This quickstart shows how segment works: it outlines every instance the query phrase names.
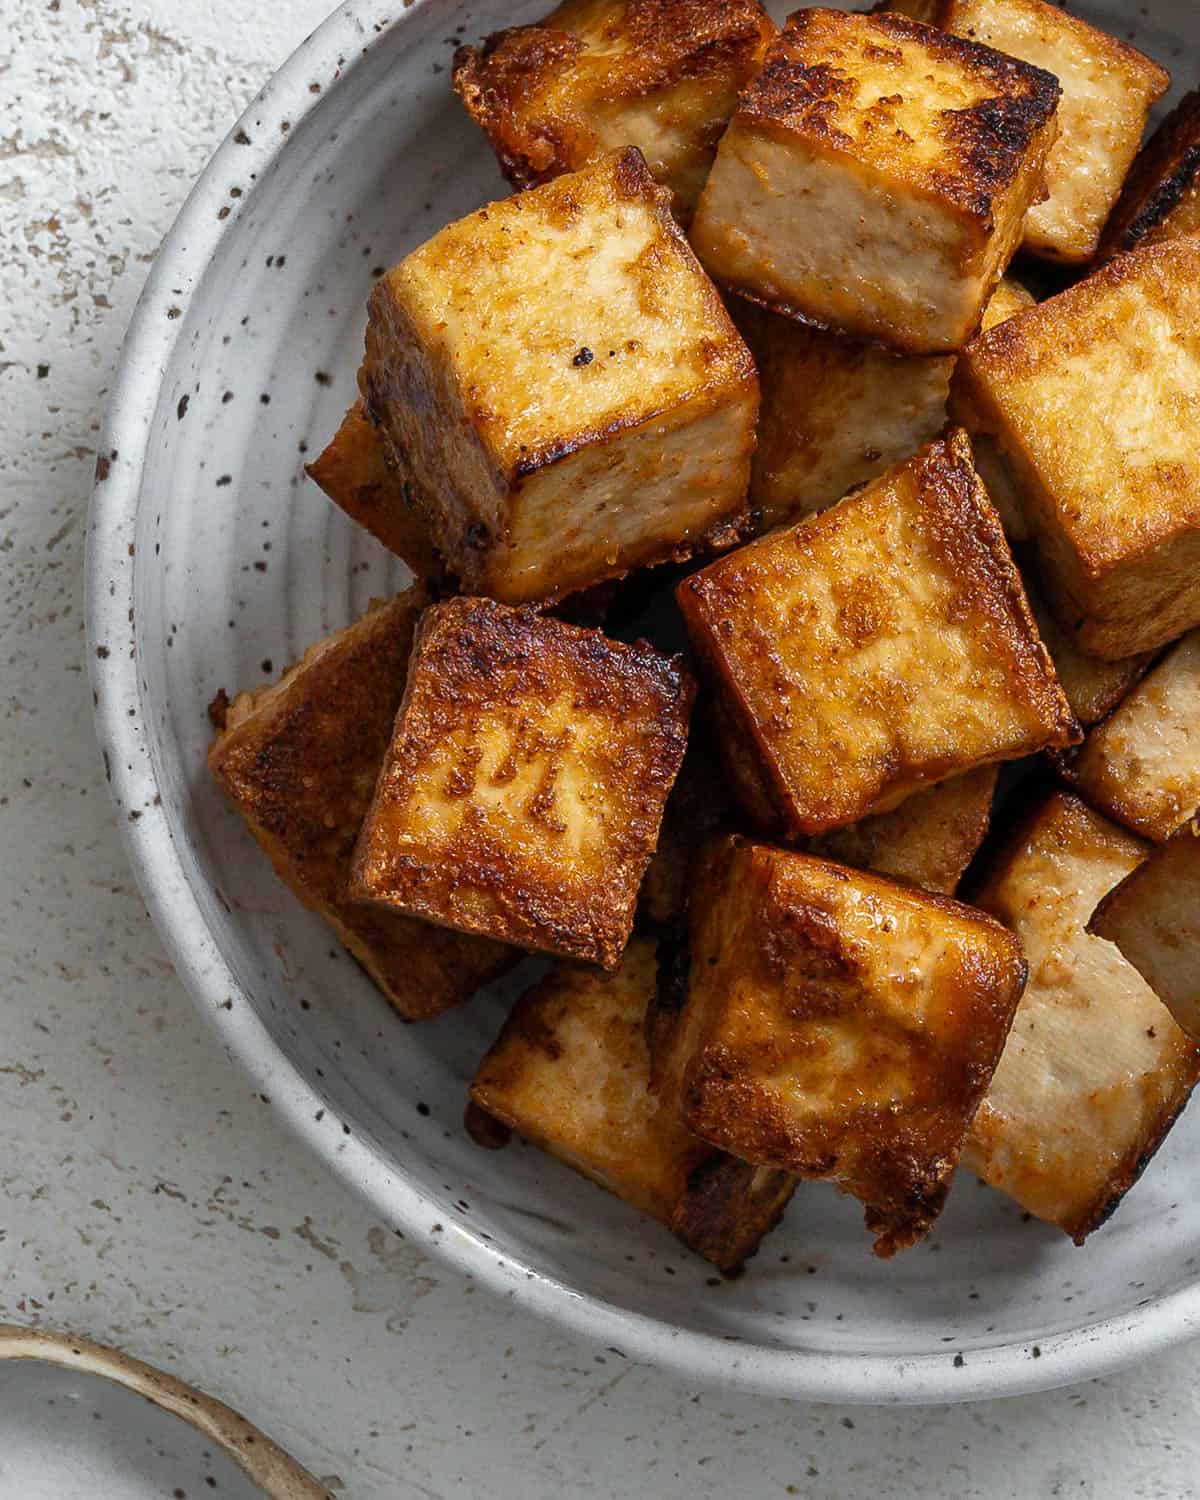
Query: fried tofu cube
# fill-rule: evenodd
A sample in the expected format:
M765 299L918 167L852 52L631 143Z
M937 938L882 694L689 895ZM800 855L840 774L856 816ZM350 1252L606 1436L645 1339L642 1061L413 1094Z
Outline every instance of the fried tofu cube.
M755 1251L764 1235L777 1223L796 1185L791 1174L747 1165L699 1139L685 1128L673 1103L652 1093L644 1019L658 983L654 940L635 937L617 970L607 975L581 964L562 963L521 998L477 1071L470 1093L476 1106L646 1214L666 1224L695 1251L726 1271L734 1271Z
M736 106L739 91L757 71L774 27L757 0L566 0L539 23L500 30L478 47L461 47L454 58L453 85L473 118L486 132L506 177L518 188L528 188L591 164L607 151L628 146L640 148L654 177L674 192L677 208L690 213L711 167L717 144Z
M403 702L355 855L350 890L355 899L527 948L615 967L630 935L639 886L656 844L664 805L683 758L695 686L679 660L526 610L461 596L431 607L421 619Z
M1011 473L1031 535L1039 548L1039 568L1048 603L1085 653L1115 660L1161 646L1200 623L1200 452L1187 414L1200 405L1200 238L1187 236L1116 259L1070 289L983 334L962 353L952 385L950 414L973 434L986 436Z
M1091 805L1150 840L1163 842L1200 808L1200 634L1197 630L1174 647L1104 721L1091 730L1083 744L1060 761L1071 782Z
M768 50L763 70L742 95L698 204L691 237L700 259L717 281L775 310L912 353L949 353L962 346L978 328L985 304L1016 249L1026 211L1041 190L1045 156L1056 135L1057 82L1048 74L989 49L894 15L798 10Z
M405 1020L418 1020L441 1013L511 966L519 955L501 943L445 931L406 916L364 908L347 898L346 887L354 847L382 765L403 691L415 624L426 600L420 590L413 589L371 609L364 617L311 648L277 683L238 696L228 708L224 724L207 756L210 772L272 862L281 880L308 906L325 919Z
M1104 231L1098 253L1103 259L1200 230L1200 89L1186 95L1162 123L1138 155Z
M1069 264L1087 263L1096 252L1100 236L1142 139L1149 111L1170 85L1170 74L1132 46L1043 0L938 0L937 5L917 0L921 19L1043 69L1057 77L1063 90L1058 112L1060 133L1046 160L1046 199L1030 207L1022 246L1035 254ZM900 0L891 9L913 15L912 5Z
M638 151L631 149L485 208L446 227L378 281L370 298L366 361L359 381L368 414L384 435L389 457L428 514L431 540L466 591L517 603L559 597L642 566L735 540L744 511L758 403L757 377L751 357L669 211L666 190L655 186Z
M982 766L911 796L893 810L832 831L808 842L807 849L810 853L909 882L930 891L953 896L966 869L987 835L998 774L997 766Z
M956 431L826 512L753 543L683 580L676 594L697 656L719 687L727 732L757 752L765 789L789 838L815 835L895 807L913 793L972 768L1075 742L1079 732L1038 634L999 522L972 467L969 443Z
M1061 627L1036 588L1029 583L1030 569L1025 574L1027 593L1040 635L1051 657L1060 683L1076 718L1086 728L1100 722L1125 698L1145 674L1154 659L1154 653L1145 653L1115 661L1107 661L1087 655L1080 651L1071 635Z
M1025 978L1018 943L997 922L954 901L839 865L733 836L706 854L689 902L689 951L651 1022L656 1084L663 1097L677 1099L686 1125L704 1138L745 1160L808 1178L827 1178L863 1202L878 1254L888 1256L921 1238L941 1210L966 1131L997 1061Z
M1200 1038L1200 822L1193 820L1152 853L1102 899L1088 924L1087 932L1115 943L1127 961L1133 965L1168 1008L1181 1028L1194 1039Z
M756 525L765 530L819 511L909 456L944 430L953 356L902 355L876 342L847 338L740 301L730 309L758 365L761 393L758 445L753 460L749 498ZM986 328L1034 301L1015 281L1003 280L983 314Z
M714 746L693 721L685 759L665 807L657 848L647 869L641 889L639 904L640 915L649 923L661 929L677 921L685 909L693 864L702 847L719 834L736 830L741 820L728 790Z
M348 410L336 434L314 461L306 466L306 472L339 508L408 566L417 580L441 585L446 579L444 562L430 541L428 524L407 483L388 460L385 446L359 401Z
M1084 930L1097 902L1141 861L1147 847L1068 795L1056 794L1036 809L997 866L977 900L1017 934L1029 962L1029 981L998 1067L969 1134L962 1162L1034 1215L1060 1227L1078 1243L1108 1218L1163 1140L1200 1076L1200 1048L1188 1039L1147 984L1113 946Z

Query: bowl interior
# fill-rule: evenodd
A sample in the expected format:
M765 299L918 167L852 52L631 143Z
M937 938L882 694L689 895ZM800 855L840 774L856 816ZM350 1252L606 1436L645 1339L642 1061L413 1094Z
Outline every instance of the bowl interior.
M282 888L205 775L209 702L217 690L254 686L404 580L404 570L330 506L301 469L333 431L352 394L371 279L439 226L505 191L486 145L449 91L453 43L537 14L543 6L462 5L426 0L389 27L358 22L364 55L314 60L310 109L294 122L280 117L270 93L243 123L251 139L283 134L287 143L255 181L239 173L235 147L221 157L224 237L188 297L153 314L183 321L156 399L134 533L134 619L142 733L165 826L219 958L231 974L230 1003L251 1006L278 1050L318 1092L333 1131L345 1124L384 1166L428 1196L432 1230L487 1245L506 1262L667 1326L789 1351L816 1351L900 1362L922 1355L969 1366L973 1352L1015 1345L1031 1361L1039 1341L1130 1313L1196 1280L1200 1236L1200 1116L1186 1117L1114 1221L1080 1251L963 1172L931 1240L888 1265L874 1260L858 1206L821 1185L800 1189L786 1218L741 1279L723 1284L660 1229L533 1149L516 1144L499 1156L476 1149L460 1128L466 1084L522 977L433 1023L405 1028L324 928ZM1200 13L1184 0L1138 8L1094 1L1075 7L1182 72L1183 47L1200 48Z

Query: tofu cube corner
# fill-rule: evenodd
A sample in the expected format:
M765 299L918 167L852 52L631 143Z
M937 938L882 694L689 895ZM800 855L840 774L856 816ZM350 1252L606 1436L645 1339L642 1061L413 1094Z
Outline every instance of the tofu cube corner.
M412 918L364 908L349 899L346 889L355 844L381 769L404 688L414 630L426 598L418 588L372 608L364 617L311 648L277 683L235 697L208 755L210 773L269 857L282 881L307 905L326 920L405 1020L430 1018L461 1001L516 962L517 953L497 942L441 930Z
M354 899L530 949L615 967L629 938L641 881L656 844L664 805L683 759L695 686L680 661L526 609L461 596L433 606L421 618L402 706L356 850L350 886Z
M1200 230L1200 89L1188 93L1165 119L1135 159L1117 203L1105 227L1097 255L1103 259Z
M654 940L639 936L630 944L619 968L609 975L580 964L562 963L519 1000L497 1040L479 1066L471 1090L473 1104L641 1211L672 1228L692 1249L729 1273L741 1266L780 1217L796 1183L790 1174L741 1162L694 1136L683 1124L673 1103L652 1092L644 1021L658 982Z
M1007 469L1038 552L1038 570L1048 603L1086 654L1117 660L1160 647L1200 623L1200 452L1185 414L1200 405L1200 237L1184 236L1110 261L1074 287L984 333L963 351L952 382L950 411Z
M962 1162L1037 1217L1057 1226L1080 1244L1111 1215L1168 1133L1200 1076L1200 1046L1185 1035L1162 1002L1113 944L1088 934L1086 927L1099 900L1142 862L1147 846L1067 794L1057 793L1033 809L998 859L977 900L1019 937L1031 973L1002 1056L968 1136Z
M914 353L949 353L961 347L978 328L985 304L1019 244L1026 213L1042 191L1046 155L1057 134L1058 83L1052 74L978 44L891 13L858 14L817 8L797 10L768 49L763 68L741 97L699 202L691 236L700 259L718 282L779 312Z
M815 835L896 807L911 794L981 765L1075 743L1081 735L1038 634L998 517L972 468L970 447L960 430L932 445L831 509L753 543L683 580L676 594L698 661L714 685L727 759L758 762L758 790L745 800L752 815L764 800L776 815L765 825L792 839Z
M1191 820L1166 843L1156 849L1101 900L1088 923L1087 932L1115 943L1126 960L1139 972L1189 1036L1200 1041L1200 822Z
M431 541L466 592L516 604L557 598L644 566L735 542L743 521L759 405L754 361L671 214L666 190L655 185L638 150L630 148L536 188L490 205L444 228L376 282L369 302L366 355L359 382L366 413L383 437L389 460L426 512Z
M1143 837L1159 842L1169 839L1200 807L1200 631L1194 631L1173 647L1103 721L1091 730L1082 745L1059 759L1060 766L1072 784L1091 805Z
M1026 976L1018 943L998 922L959 903L834 863L733 836L707 852L689 903L688 953L652 1020L655 1080L664 1097L676 1099L688 1128L746 1161L833 1183L862 1201L878 1255L889 1256L921 1239L941 1211L965 1135L997 1062Z
M1046 196L1031 206L1024 228L1023 247L1037 255L1068 264L1085 264L1095 255L1102 232L1140 144L1150 109L1170 86L1170 74L1130 44L1043 0L914 0L933 24L1036 66L1057 77L1063 91L1058 110L1060 131L1045 163ZM891 8L912 15L911 3L901 0Z
M461 47L454 58L453 84L471 116L485 131L506 177L518 188L528 188L586 166L608 151L628 146L641 148L653 177L673 191L678 211L689 213L709 172L719 138L737 104L738 92L756 72L775 27L757 0L566 0L541 21L492 33L479 47Z
M306 472L333 503L409 567L416 580L438 586L445 582L445 563L431 543L425 515L412 494L411 485L403 479L389 461L382 438L367 417L361 399L348 410L336 433L316 459L306 466Z

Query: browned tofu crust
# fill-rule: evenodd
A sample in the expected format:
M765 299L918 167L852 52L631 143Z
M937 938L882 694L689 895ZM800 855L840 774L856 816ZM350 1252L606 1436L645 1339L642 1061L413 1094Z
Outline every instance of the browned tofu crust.
M389 462L384 442L367 417L361 398L348 410L338 430L320 455L305 470L334 503L407 565L417 580L438 588L448 582L444 560L432 544L425 515L413 496L411 480L403 478Z
M527 948L616 966L630 934L640 882L655 847L664 805L683 758L695 686L679 660L538 614L478 599L458 598L433 606L422 616L403 703L355 856L351 887L354 898Z
M1192 434L1192 415L1200 402L1200 236L1187 235L1115 258L1065 292L998 325L969 344L959 359L951 389L951 414L972 432L990 436L1010 473L1038 551L1039 573L1048 603L1084 652L1114 661L1158 648L1200 623L1200 458Z
M652 1093L644 1018L655 989L657 966L653 939L634 938L617 970L607 975L580 964L562 963L518 1001L497 1039L481 1063L471 1088L473 1105L667 1226L695 1251L728 1273L736 1269L756 1250L761 1239L777 1222L796 1184L790 1174L750 1166L700 1140L684 1127L673 1103Z
M1098 251L1101 260L1200 229L1200 89L1186 95L1162 123L1138 155L1104 231Z
M517 954L498 943L444 931L408 917L366 909L347 899L345 889L353 849L391 736L394 717L402 697L414 627L426 598L415 588L371 610L364 618L315 646L275 684L235 698L208 756L209 770L272 861L278 875L303 902L324 917L407 1021L432 1016L463 1000L514 962Z
M966 869L987 835L999 769L993 765L978 767L906 799L895 810L827 833L807 844L808 852L912 883L929 891L953 896Z
M716 687L724 735L750 746L761 764L761 785L789 838L815 835L895 807L907 796L973 767L1076 742L1081 736L1039 637L998 519L972 467L969 443L958 431L830 510L733 553L682 581L676 594L696 653ZM737 783L752 815L762 800L748 776Z
M1084 728L1098 723L1117 707L1143 677L1156 657L1154 652L1147 652L1115 661L1107 661L1090 656L1081 651L1070 633L1063 629L1036 589L1027 584L1028 595L1040 634L1053 662L1057 676L1074 714ZM1028 581L1035 559L1029 558L1030 566L1023 575Z
M567 0L540 23L493 32L480 47L461 47L454 57L453 84L468 111L486 133L506 177L518 189L528 188L589 164L613 146L639 146L658 180L672 188L684 209L693 203L742 86L754 75L774 27L757 0Z
M1200 1075L1200 1046L1190 1040L1137 972L1112 945L1089 935L1085 928L1099 900L1143 860L1147 846L1067 794L1057 793L1035 807L1013 830L977 900L1018 935L1030 965L1030 981L1013 1022L1007 1045L971 1130L962 1160L993 1186L1012 1195L1028 1212L1057 1225L1079 1244L1112 1214L1170 1131Z
M713 846L699 868L689 903L690 950L683 962L676 956L647 1029L655 1048L654 1079L663 1097L677 1099L686 1124L706 1139L750 1161L811 1178L829 1179L863 1201L878 1255L889 1256L925 1234L943 1206L965 1134L1000 1054L1026 975L1018 943L999 923L957 902L843 866L733 836Z

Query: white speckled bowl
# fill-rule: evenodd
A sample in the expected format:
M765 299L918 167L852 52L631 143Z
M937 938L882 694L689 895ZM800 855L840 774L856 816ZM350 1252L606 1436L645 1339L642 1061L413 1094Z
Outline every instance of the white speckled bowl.
M227 1046L301 1136L402 1233L502 1294L632 1358L656 1362L692 1379L811 1399L887 1402L945 1400L1020 1392L1096 1375L1200 1330L1200 1116L1185 1118L1113 1222L1079 1250L964 1174L931 1241L887 1265L872 1258L857 1205L818 1185L798 1193L785 1222L739 1281L720 1284L662 1230L534 1150L516 1145L500 1157L477 1150L460 1129L466 1082L504 1014L501 992L426 1025L404 1028L358 969L278 882L205 776L206 705L217 689L254 685L400 581L400 569L302 477L302 459L331 433L352 391L371 276L441 225L505 190L484 142L450 93L447 67L455 41L537 15L542 3L465 5L454 0L349 0L277 73L212 160L162 249L131 328L99 458L89 554L91 650L99 732L116 803L146 900L186 982ZM1078 8L1186 74L1185 46L1200 50L1200 13L1189 0L1157 0L1135 16L1120 0L1091 0Z

